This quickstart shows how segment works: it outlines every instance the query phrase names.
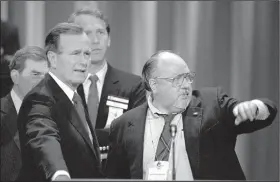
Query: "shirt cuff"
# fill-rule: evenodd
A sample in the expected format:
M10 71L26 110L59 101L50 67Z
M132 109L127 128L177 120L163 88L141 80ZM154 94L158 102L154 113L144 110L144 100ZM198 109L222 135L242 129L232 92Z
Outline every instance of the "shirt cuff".
M58 176L63 175L65 175L69 177L70 178L71 178L69 173L67 171L61 170L59 170L55 172L51 179L53 182Z
M266 105L261 101L256 99L257 100L252 100L251 102L257 105L258 109L258 112L255 119L258 120L263 120L267 119L270 114L268 109Z

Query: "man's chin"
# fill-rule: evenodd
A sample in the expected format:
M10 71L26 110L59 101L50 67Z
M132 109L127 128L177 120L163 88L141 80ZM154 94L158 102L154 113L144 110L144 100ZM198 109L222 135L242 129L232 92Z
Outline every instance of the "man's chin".
M190 102L189 99L182 99L184 100L180 100L174 103L176 104L172 105L178 109L178 110L183 111L187 108Z
M77 88L79 85L83 83L85 79L83 80L76 80L72 82L73 87Z

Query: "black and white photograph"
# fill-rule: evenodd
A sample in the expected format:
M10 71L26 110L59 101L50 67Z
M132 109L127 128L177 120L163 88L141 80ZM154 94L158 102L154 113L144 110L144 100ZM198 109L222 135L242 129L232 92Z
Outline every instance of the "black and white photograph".
M279 87L279 1L232 1L1 1L1 63L0 68L1 100L1 149L1 181L27 181L42 182L65 181L176 181L220 180L243 181L248 180L279 181Z

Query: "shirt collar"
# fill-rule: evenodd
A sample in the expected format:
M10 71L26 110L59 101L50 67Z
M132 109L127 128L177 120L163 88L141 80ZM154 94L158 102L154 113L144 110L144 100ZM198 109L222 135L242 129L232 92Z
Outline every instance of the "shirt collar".
M51 72L49 72L50 75L55 81L59 86L65 93L70 100L71 102L72 100L74 95L74 91L67 85L64 83L56 76Z
M158 113L159 114L168 114L163 112L162 112L155 107L152 103L152 97L150 93L148 96L148 100L147 98L149 108L152 113L154 117L159 117Z
M11 91L11 97L12 99L17 112L18 114L22 103L22 101L18 95L14 90L13 88Z
M96 75L98 77L98 81L96 82L101 82L99 83L103 84L105 79L106 73L108 69L108 66L106 61L102 69L97 72ZM90 73L89 73L85 81L84 80L84 85L87 81L88 82L90 76L94 75Z

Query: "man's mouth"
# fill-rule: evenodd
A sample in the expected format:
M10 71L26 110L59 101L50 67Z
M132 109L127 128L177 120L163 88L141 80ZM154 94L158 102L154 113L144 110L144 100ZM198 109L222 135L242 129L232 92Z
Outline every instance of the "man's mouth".
M186 93L182 93L181 96L184 97L188 97L189 96L189 92L184 92Z
M96 48L97 49L92 49L92 53L95 54L99 54L97 53L101 52L102 49Z
M85 73L86 71L86 69L76 69L73 71L81 73Z

